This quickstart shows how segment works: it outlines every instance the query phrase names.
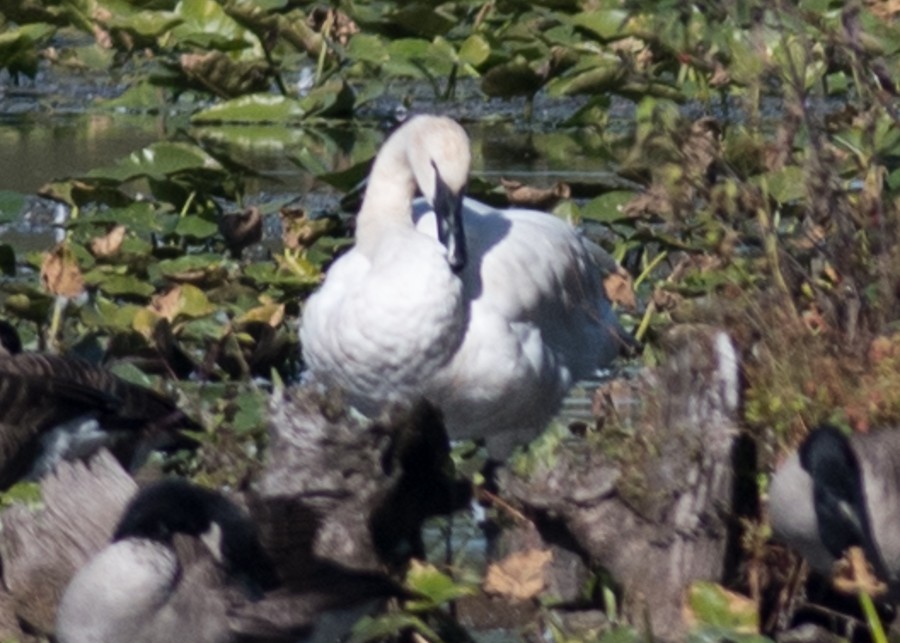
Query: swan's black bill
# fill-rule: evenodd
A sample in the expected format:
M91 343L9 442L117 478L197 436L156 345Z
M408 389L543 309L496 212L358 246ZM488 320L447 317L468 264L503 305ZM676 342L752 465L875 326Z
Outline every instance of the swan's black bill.
M443 180L435 165L436 185L433 207L436 215L438 239L447 249L448 262L452 270L457 273L465 267L467 259L466 244L462 218L463 202L463 192L454 193Z

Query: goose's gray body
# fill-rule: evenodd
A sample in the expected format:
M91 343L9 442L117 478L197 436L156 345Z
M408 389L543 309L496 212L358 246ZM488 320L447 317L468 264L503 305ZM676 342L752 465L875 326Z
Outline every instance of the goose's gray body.
M825 427L813 431L797 453L792 454L776 471L769 488L769 512L774 536L804 556L812 568L822 575L830 576L835 562L849 545L862 547L879 577L888 584L891 596L895 601L900 595L900 430L890 430L845 436L836 429ZM809 464L819 459L822 465Z
M190 641L194 643L225 643L238 640L229 626L228 609L245 590L258 597L276 585L274 572L257 539L252 523L223 496L179 480L166 480L144 489L131 501L118 526L111 542L79 570L66 589L58 610L56 636L60 643L171 643L175 641Z
M423 397L441 408L450 438L484 438L491 456L503 459L512 447L535 437L557 410L567 390L577 380L608 364L618 353L625 337L602 287L602 273L585 243L569 224L546 213L522 209L499 210L463 197L470 164L469 141L462 127L448 118L418 115L389 136L375 160L357 225L356 246L333 263L322 286L305 304L300 335L304 356L313 380L342 389L352 404L371 415L390 402L414 403ZM413 201L417 189L425 196Z

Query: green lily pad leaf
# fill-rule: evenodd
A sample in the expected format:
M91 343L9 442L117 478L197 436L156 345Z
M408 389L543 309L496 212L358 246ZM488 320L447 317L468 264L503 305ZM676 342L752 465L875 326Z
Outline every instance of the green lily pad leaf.
M24 207L26 196L17 192L5 190L0 190L0 223L8 223L17 220L20 216Z
M460 60L475 67L479 67L489 58L491 51L491 47L484 37L478 34L471 34L460 46L458 54Z
M132 255L143 258L149 256L153 249L152 244L141 238L130 236L126 236L123 240L120 250L121 254L126 255Z
M424 621L413 615L402 613L392 613L374 617L364 617L354 626L348 643L368 643L398 636L404 632L410 630L418 632L426 639L430 641L438 641L442 640Z
M429 610L461 597L477 593L478 587L471 584L458 582L440 571L433 565L413 560L405 581L406 586L416 593L422 596L422 598L409 601L406 606L412 611Z
M207 285L211 282L218 282L225 276L226 270L221 256L210 254L190 254L171 259L161 261L153 268L162 276L173 281Z
M148 388L154 389L154 380L145 373L132 362L124 360L116 360L109 368L115 375L131 383Z
M183 22L183 17L168 11L154 11L145 9L128 15L114 14L104 24L111 29L120 29L145 39L152 39L157 37Z
M31 23L12 28L6 25L4 30L0 35L0 68L6 68L15 73L23 73L33 78L38 70L39 57L38 55L42 44L54 34L56 30L54 26L43 23Z
M511 61L494 66L482 77L481 88L487 96L504 97L510 97L524 95L531 95L538 91L542 85L544 79L532 68L524 57L519 56Z
M257 284L290 288L304 288L318 285L321 278L321 271L310 262L302 259L294 261L285 261L285 263L295 264L298 269L280 269L270 262L250 264L244 271L245 276L254 280Z
M90 216L76 221L76 225L83 221L91 225L104 224L123 225L131 232L144 235L157 234L171 234L180 219L176 213L162 211L153 203L146 201L139 201L131 204L126 207L110 208L98 211L92 212Z
M222 170L220 163L200 148L186 143L170 142L155 143L124 158L111 167L91 170L86 177L117 182L126 182L142 176L162 180L172 175L192 170Z
M572 23L593 33L604 40L610 40L623 36L623 27L627 24L629 17L629 12L622 9L610 9L606 10L595 10L579 13L572 17Z
M307 112L300 100L278 95L268 94L251 94L215 105L192 116L191 120L193 124L228 122L253 123L282 123L301 121L307 116Z
M390 54L382 39L375 35L363 34L356 34L349 42L346 49L346 54L351 60L368 63L373 65L380 66L388 62L390 58Z
M264 59L264 51L258 39L233 18L226 13L221 4L213 0L183 0L177 4L176 14L183 19L183 23L172 29L170 33L175 43L192 44L208 51L225 51L239 47L245 48L243 59Z
M756 634L759 628L758 613L755 603L749 598L732 592L713 582L699 581L692 584L689 589L688 606L695 621L701 624L732 628L736 632L747 634Z
M82 323L91 328L101 328L109 331L126 333L131 331L134 317L145 308L132 304L123 304L117 301L112 301L102 296L97 296L93 306L83 306L80 311L80 316Z
M310 114L333 117L350 115L355 102L354 93L350 86L341 79L336 78L314 89L301 99L300 103L305 113Z
M107 109L146 113L157 113L166 103L166 98L163 89L148 82L140 82L130 87L118 97L101 101L100 106Z
M593 199L581 207L581 215L583 218L605 223L610 223L625 218L622 212L622 207L634 198L634 193L629 191L612 191L601 195Z
M101 269L95 269L84 274L85 283L97 287L106 294L112 296L125 296L147 298L155 292L155 288L144 280L132 275Z
M236 396L234 400L237 410L232 420L231 427L238 435L255 433L264 431L268 414L268 396L259 391L244 391Z
M426 40L413 38L393 40L388 46L390 58L384 69L393 75L429 79L447 75L451 71L453 64L452 59L445 47L440 46Z
M23 481L15 484L0 495L0 509L14 505L24 505L36 509L42 507L43 503L40 482Z
M221 340L228 331L228 325L223 323L222 319L217 319L216 316L208 316L203 318L193 319L181 325L180 329L179 338L183 341L187 342L194 341L203 344L207 343L211 341L217 342Z
M174 319L182 317L195 318L201 318L216 312L217 307L211 303L204 292L199 288L193 285L184 283L172 289L167 293L154 300L154 309L162 315L170 319Z
M347 192L356 187L369 175L374 158L371 158L355 164L341 171L333 172L324 172L317 175L317 178L342 191Z
M16 263L15 252L12 246L8 244L0 244L0 271L9 276L15 276L16 272Z
M445 33L457 25L457 19L451 13L441 10L436 3L426 2L403 3L390 17L392 23L399 25L411 32L429 38Z
M211 222L199 215L189 215L180 218L175 228L176 234L201 239L209 238L218 232L218 227L216 223Z
M770 196L782 204L800 200L806 196L806 189L804 173L803 169L797 166L785 166L784 168L755 177L751 180L758 185L765 185Z
M578 65L562 76L552 79L547 85L547 92L552 96L556 97L579 94L599 94L617 89L626 77L628 72L627 68L618 57L606 55L586 56Z
M6 297L3 304L6 311L13 316L23 319L44 324L49 317L50 312L54 304L54 298L29 286L23 286L19 292L14 292Z

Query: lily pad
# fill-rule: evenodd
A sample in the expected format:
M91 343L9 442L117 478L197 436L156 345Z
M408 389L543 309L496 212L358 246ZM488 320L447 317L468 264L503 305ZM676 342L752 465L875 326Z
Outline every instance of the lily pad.
M307 116L307 112L300 100L272 94L251 94L215 105L192 116L191 122L195 124L228 122L247 123L284 123L301 121Z
M124 158L111 167L95 169L88 172L86 177L122 183L142 177L150 177L162 180L178 173L193 170L221 170L222 166L218 161L197 146L185 143L170 142L155 143Z

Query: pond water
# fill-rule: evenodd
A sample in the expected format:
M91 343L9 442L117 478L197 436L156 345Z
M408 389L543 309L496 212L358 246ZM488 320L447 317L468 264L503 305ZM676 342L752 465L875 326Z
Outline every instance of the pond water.
M173 128L163 117L119 114L0 116L0 189L34 194L47 182L72 177L111 163L154 142L170 138ZM467 124L474 148L473 175L485 177L568 179L580 180L605 174L606 167L598 167L597 155L585 143L580 131L535 132L512 123L490 124ZM308 174L289 159L298 155L311 138L339 135L348 157L352 157L352 146L360 136L349 130L332 129L321 131L271 126L267 127L191 128L186 133L207 141L225 145L233 157L261 173L261 178L251 180L251 187L279 192L295 192L305 186ZM360 123L358 129L365 132L367 142L382 135L372 123Z

